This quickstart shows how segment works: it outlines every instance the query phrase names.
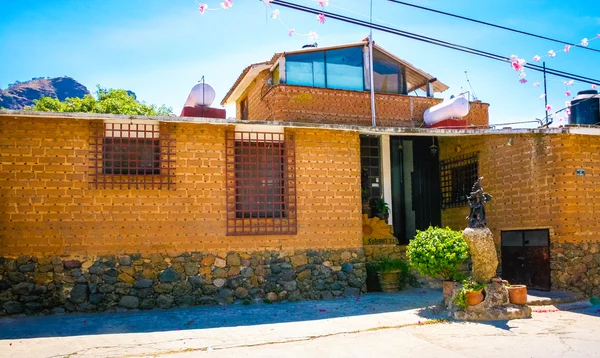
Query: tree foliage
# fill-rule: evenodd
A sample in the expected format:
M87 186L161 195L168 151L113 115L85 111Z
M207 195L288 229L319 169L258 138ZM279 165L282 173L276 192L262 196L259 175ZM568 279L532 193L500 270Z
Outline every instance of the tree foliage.
M97 85L96 96L86 95L82 98L67 98L63 101L50 97L43 97L38 100L34 100L34 104L30 109L34 111L55 112L105 113L110 114L144 115L147 116L168 116L172 114L172 108L164 106L159 107L141 102L137 101L134 95L122 89L107 89Z

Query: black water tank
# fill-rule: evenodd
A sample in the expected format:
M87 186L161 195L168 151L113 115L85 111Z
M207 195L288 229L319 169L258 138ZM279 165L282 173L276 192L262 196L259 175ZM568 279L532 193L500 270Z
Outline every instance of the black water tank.
M577 96L571 101L571 113L569 116L569 124L584 125L591 125L600 124L600 96L596 90L585 90L578 92Z

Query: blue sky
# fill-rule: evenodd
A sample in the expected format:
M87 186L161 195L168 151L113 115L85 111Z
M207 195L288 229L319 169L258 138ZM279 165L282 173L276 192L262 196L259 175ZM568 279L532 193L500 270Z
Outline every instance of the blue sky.
M165 104L179 114L191 88L203 75L216 91L218 104L246 65L270 59L274 52L297 49L311 41L305 36L289 37L286 29L277 21L269 19L270 11L258 0L235 0L231 10L209 11L200 16L196 0L106 0L102 1L80 0L41 1L29 0L0 0L0 87L5 88L10 83L42 76L71 76L93 90L95 85L132 90L144 101L158 105ZM450 86L449 90L436 96L446 97L469 89L463 72L467 71L478 99L490 104L490 122L495 123L526 121L544 115L544 106L538 95L544 92L531 84L542 79L540 74L527 70L528 84L519 84L517 73L507 64L453 51L375 31L375 42ZM465 0L407 0L413 3L577 43L584 37L592 38L600 33L600 0L562 1L523 0L518 2ZM385 21L387 25L506 56L515 54L529 61L537 54L542 55L551 49L562 50L561 45L406 7L383 0L374 0L374 18ZM314 16L280 8L280 19L299 33L318 32L320 47L358 41L368 35L368 30L329 19L320 26ZM573 48L568 54L560 53L553 59L545 58L548 67L600 79L600 53ZM358 17L369 12L368 0L331 0L327 11ZM549 104L562 108L566 99L563 79L549 76ZM590 89L590 85L577 83L570 89L574 96L578 90ZM289 0L303 5L317 6L314 0ZM203 0L212 8L218 8L221 0ZM600 49L600 39L590 42L590 47Z

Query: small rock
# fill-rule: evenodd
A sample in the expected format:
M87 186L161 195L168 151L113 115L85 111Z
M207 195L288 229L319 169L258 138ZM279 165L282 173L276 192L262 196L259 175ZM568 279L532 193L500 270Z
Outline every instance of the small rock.
M35 284L27 282L23 282L16 285L12 288L14 294L21 295L27 295L33 291L35 287Z
M169 268L165 270L159 275L159 280L164 283L179 281L180 279L180 275L173 268Z
M155 286L154 285L154 290L159 293L168 293L172 291L173 289L173 285L170 283L162 283Z
M119 306L131 309L138 308L139 304L139 300L137 297L133 296L123 296L119 302Z
M195 275L198 271L198 268L196 263L194 262L184 263L184 269L185 273L187 276L191 276Z
M278 297L277 293L273 292L269 292L266 297L267 300L271 302L276 302L278 301Z
M213 281L213 283L215 286L220 288L221 287L225 284L226 280L222 278L218 278Z
M231 266L240 266L240 256L236 253L231 253L227 255L226 260L228 265Z
M254 274L254 272L252 268L246 267L241 271L241 275L246 278L249 278L253 276Z
M78 268L81 268L82 264L79 260L66 260L68 261L64 261L63 264L64 268L70 270Z
M153 295L155 291L154 290L152 287L147 287L149 288L144 288L136 289L136 296L140 298L145 298L149 297Z
M360 291L358 288L350 287L345 289L343 294L345 298L346 297L351 297L358 296L360 295Z
M73 288L70 293L70 298L69 300L73 303L77 304L78 303L82 303L86 301L88 297L88 286L85 284L76 284Z
M202 286L204 284L204 280L202 277L196 276L191 276L188 278L188 282L195 288L198 288Z
M215 298L218 303L221 304L232 304L234 301L234 292L231 290L227 288L223 289L217 294Z
M156 300L153 299L153 298L149 298L141 301L139 308L144 310L145 309L150 309L154 308L156 304Z
M104 298L104 295L99 293L93 293L95 294L90 294L89 298L89 302L92 304L96 305L102 302Z
M52 314L55 315L64 315L65 313L65 309L60 307L56 307L58 308L53 308L52 310Z
M16 260L17 264L20 265L26 264L31 260L31 256L22 255L24 256L19 256Z
M119 265L125 266L129 266L132 264L132 260L130 256L124 255L119 257Z
M295 291L297 286L296 281L288 281L283 284L283 288L287 291Z
M19 266L19 271L22 272L34 272L35 270L35 264L31 263L27 264L24 264Z
M89 260L83 262L81 268L85 270L87 270L91 267L93 266L93 261Z
M3 304L3 307L7 314L11 315L12 314L18 314L23 312L23 307L20 302L12 301L8 301Z
M25 280L25 277L23 273L19 272L9 272L8 275L8 279L14 284L22 282Z
M313 273L309 270L305 270L301 272L297 275L297 276L299 280L305 280L310 278L312 274Z
M162 294L157 298L156 305L164 309L166 309L170 308L174 301L172 297L168 295L162 295Z
M135 283L133 287L136 288L147 288L152 286L153 284L153 280L147 279L140 279Z
M277 264L271 264L270 267L272 274L278 274L282 271L279 265Z
M215 261L215 257L211 255L208 255L202 259L201 264L202 266L207 267L212 266Z
M344 263L341 268L343 272L348 273L352 273L354 269L353 265L350 263Z
M235 289L235 296L240 299L243 299L248 296L248 291L242 287L239 287Z
M217 258L219 257L215 258L214 265L215 266L219 268L223 268L226 267L226 260L221 258Z
M7 280L0 280L0 292L4 291L8 289L13 286L12 285L11 282Z
M99 276L103 274L105 269L98 265L99 266L93 266L89 268L88 272L91 274L99 275Z
M154 253L155 254L150 254L149 257L150 261L154 264L156 264L164 262L164 258L160 254Z
M135 281L135 279L131 276L125 273L122 273L118 275L118 280L129 284L133 284Z

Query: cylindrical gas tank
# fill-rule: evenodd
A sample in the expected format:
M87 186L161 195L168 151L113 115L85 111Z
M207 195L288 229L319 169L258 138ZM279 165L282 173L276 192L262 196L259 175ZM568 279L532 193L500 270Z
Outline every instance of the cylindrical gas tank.
M461 118L465 116L469 113L470 105L468 100L463 96L459 96L454 98L444 101L426 110L424 114L424 121L427 126L431 126L440 121L453 118Z
M600 123L600 96L596 90L584 90L578 92L578 94L571 102L571 112L569 116L569 124L582 125L594 125Z

